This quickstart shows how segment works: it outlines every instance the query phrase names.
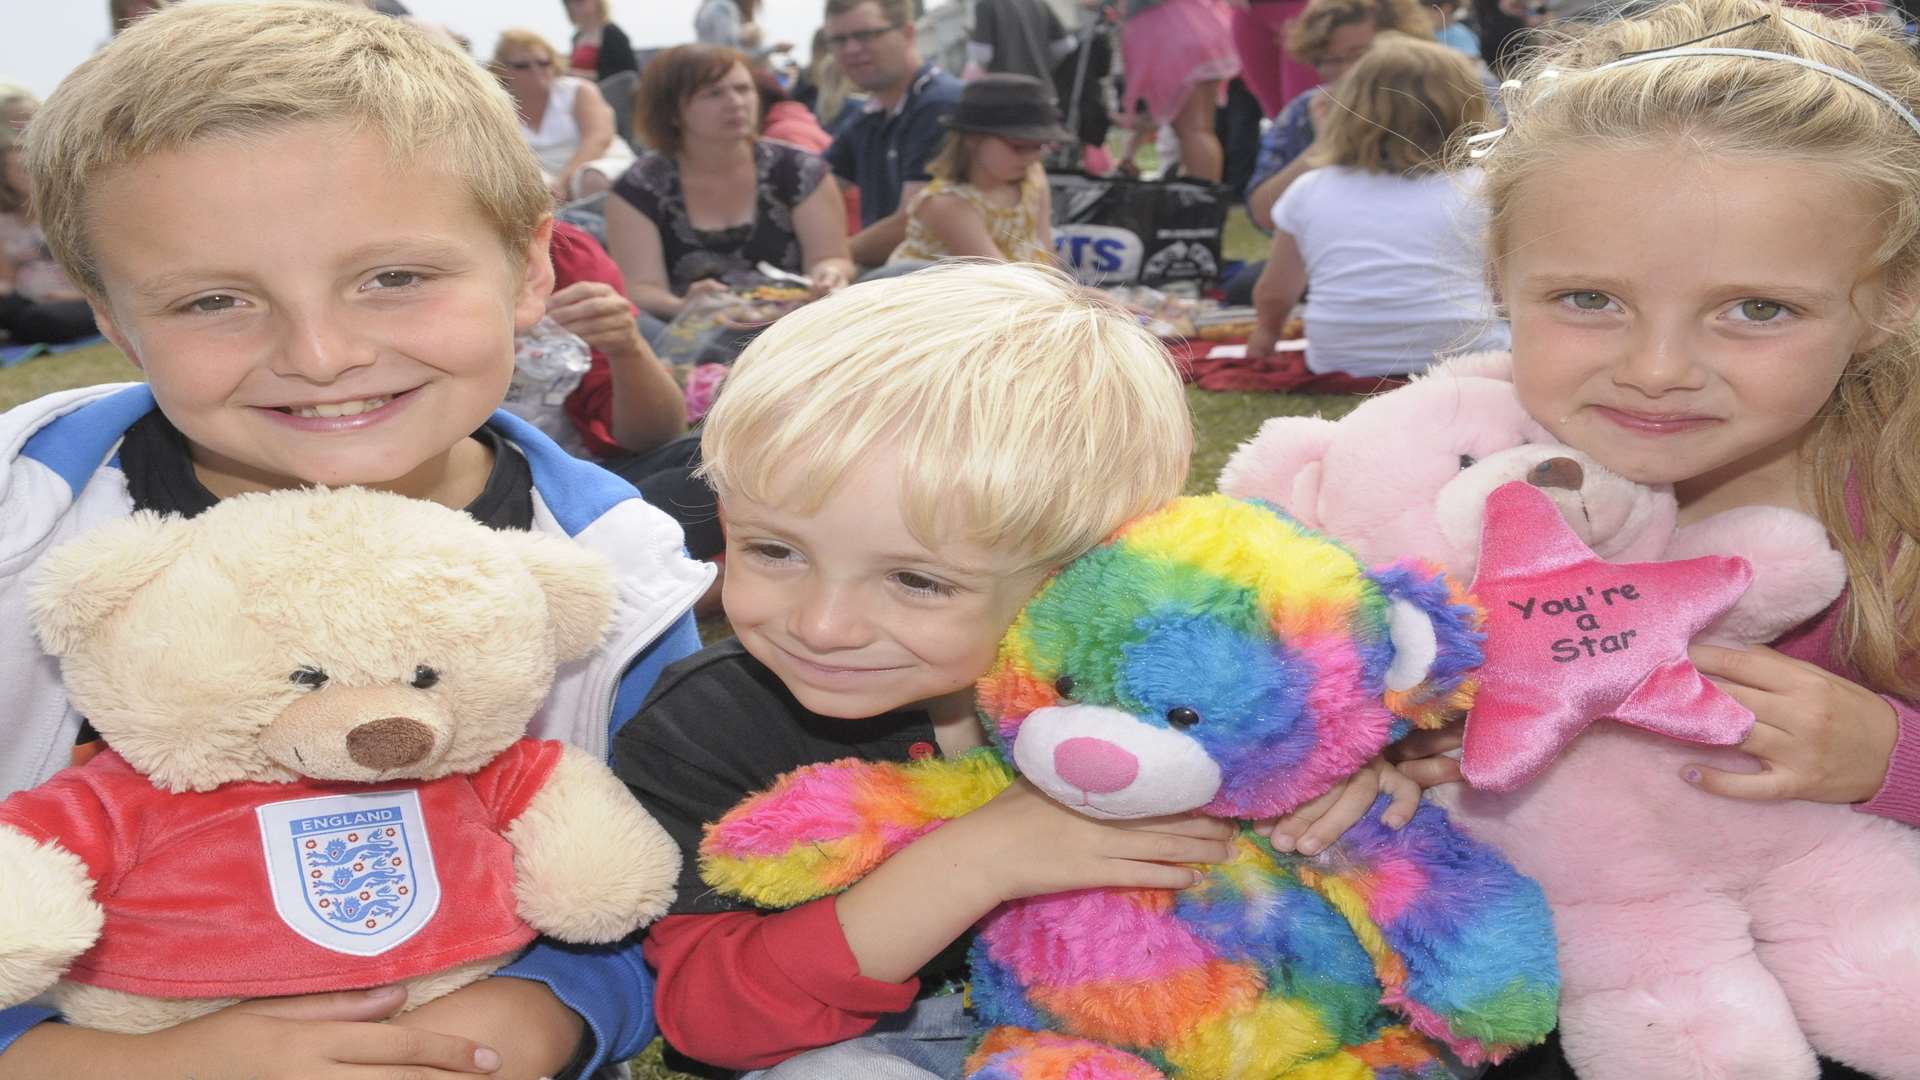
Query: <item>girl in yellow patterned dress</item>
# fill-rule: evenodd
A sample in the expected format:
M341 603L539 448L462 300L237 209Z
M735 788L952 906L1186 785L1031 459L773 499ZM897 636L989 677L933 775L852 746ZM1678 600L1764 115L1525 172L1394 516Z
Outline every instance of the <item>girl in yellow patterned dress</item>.
M911 202L906 238L889 259L889 264L932 261L952 257L983 257L1002 261L1052 262L1051 199L1041 158L1052 143L1073 138L1059 126L1052 92L1043 82L1026 76L997 73L969 82L956 109L946 120L950 132L941 154L927 167L932 179Z

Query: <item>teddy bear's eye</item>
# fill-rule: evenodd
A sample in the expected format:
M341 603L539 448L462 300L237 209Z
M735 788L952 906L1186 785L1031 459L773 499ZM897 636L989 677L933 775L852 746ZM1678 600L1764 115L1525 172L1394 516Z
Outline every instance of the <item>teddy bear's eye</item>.
M1072 676L1063 674L1054 681L1054 688L1060 697L1067 698L1071 696L1076 684Z
M1183 706L1177 706L1167 710L1166 717L1168 724L1177 729L1185 730L1198 724L1201 718L1197 711L1189 707Z
M328 677L325 672L315 667L305 666L294 671L289 677L291 682L297 685L312 689L320 688L327 683Z
M1459 467L1462 471L1470 468L1477 463L1477 459L1471 455L1467 454L1461 454L1458 459Z
M414 688L424 690L436 685L439 680L439 675L436 670L424 665L417 667L409 684Z

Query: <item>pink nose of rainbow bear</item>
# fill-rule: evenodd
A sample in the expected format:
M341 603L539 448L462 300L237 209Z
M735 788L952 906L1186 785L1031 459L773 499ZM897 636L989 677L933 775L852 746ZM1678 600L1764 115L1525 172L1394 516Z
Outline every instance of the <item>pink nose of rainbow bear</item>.
M1088 793L1108 793L1125 789L1138 777L1139 762L1132 753L1110 742L1092 737L1075 737L1064 740L1054 750L1054 770L1066 782Z

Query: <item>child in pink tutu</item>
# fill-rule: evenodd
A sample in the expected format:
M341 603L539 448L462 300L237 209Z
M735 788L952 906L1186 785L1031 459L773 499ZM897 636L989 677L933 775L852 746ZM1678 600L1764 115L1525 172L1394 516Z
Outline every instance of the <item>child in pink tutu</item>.
M1233 44L1229 9L1224 0L1126 0L1122 47L1126 76L1125 113L1131 114L1139 101L1144 103L1155 122L1172 125L1179 140L1182 173L1190 178L1220 182L1223 166L1223 151L1214 131L1215 112L1224 83L1240 72L1240 62Z

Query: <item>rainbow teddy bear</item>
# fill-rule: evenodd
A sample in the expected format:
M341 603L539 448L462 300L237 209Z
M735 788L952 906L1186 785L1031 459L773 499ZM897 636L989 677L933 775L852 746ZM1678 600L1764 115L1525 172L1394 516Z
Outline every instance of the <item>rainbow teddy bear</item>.
M1217 496L1183 498L1138 519L1052 577L1012 624L977 697L994 749L905 765L844 761L798 769L709 827L700 864L709 884L767 907L787 907L843 889L917 836L986 802L1020 773L1051 797L1094 817L1133 818L1194 811L1245 822L1283 814L1329 789L1414 726L1434 727L1469 704L1480 654L1479 609L1439 572L1411 561L1369 571L1344 548L1261 502ZM971 949L971 1006L990 1029L967 1062L973 1080L1201 1078L1434 1080L1540 1040L1555 1026L1558 981L1550 914L1538 887L1427 804L1399 831L1381 824L1386 799L1319 856L1280 853L1243 826L1229 859L1188 890L1087 889L1006 903L981 922Z

